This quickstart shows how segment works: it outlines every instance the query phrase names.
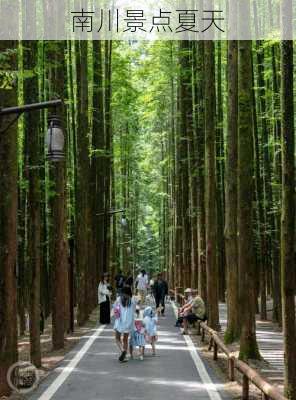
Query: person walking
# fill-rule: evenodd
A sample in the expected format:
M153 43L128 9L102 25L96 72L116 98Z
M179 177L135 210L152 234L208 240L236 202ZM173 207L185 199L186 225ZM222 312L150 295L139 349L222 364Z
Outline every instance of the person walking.
M130 339L130 356L132 360L133 358L133 349L136 347L140 348L139 349L139 358L142 362L144 358L145 346L146 343L145 338L145 330L142 319L136 319L135 322L133 331L131 332Z
M116 290L116 294L118 297L121 293L121 291L125 283L125 278L122 272L122 270L119 270L117 275L115 277Z
M121 294L117 299L114 305L114 309L115 321L114 325L115 337L116 342L119 348L121 353L118 360L121 362L125 362L128 349L128 342L130 333L133 331L134 327L135 300L132 297L132 290L130 286L124 285L122 289Z
M104 273L104 274L101 278L98 288L98 301L100 309L100 323L103 324L110 324L111 320L110 311L110 305L111 289L112 289L109 283L109 275L108 273Z
M143 316L143 324L145 328L146 340L147 343L151 344L152 348L152 355L155 356L156 354L156 347L155 345L158 338L157 337L157 323L158 319L153 310L152 307L149 306L144 309Z
M141 300L140 301L141 305L143 305L144 304L147 293L148 283L149 283L148 278L148 276L145 270L143 269L139 275L137 276L136 283L137 290Z
M168 285L166 281L163 278L161 273L159 273L157 277L157 279L154 283L153 288L154 298L155 296L156 309L161 309L161 313L164 317L165 309L165 298L168 293Z
M125 285L127 285L131 287L132 289L133 285L133 280L134 282L133 276L131 272L132 271L128 271L126 280L125 281Z

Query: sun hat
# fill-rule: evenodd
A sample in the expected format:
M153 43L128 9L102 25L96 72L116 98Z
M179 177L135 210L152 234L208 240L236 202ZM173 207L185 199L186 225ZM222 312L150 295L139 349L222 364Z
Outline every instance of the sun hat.
M191 293L192 291L192 289L191 288L187 288L184 293Z
M147 317L153 318L154 316L154 312L151 306L147 306L144 310L143 315L144 318Z

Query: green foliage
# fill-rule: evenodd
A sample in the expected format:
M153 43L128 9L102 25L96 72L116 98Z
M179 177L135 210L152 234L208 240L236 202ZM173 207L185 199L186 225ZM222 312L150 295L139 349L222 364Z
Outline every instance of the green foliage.
M113 93L112 100L114 140L115 179L117 199L117 204L119 208L128 206L127 216L132 219L134 229L133 233L135 252L135 263L153 273L159 271L161 258L160 245L161 215L163 199L167 198L167 192L163 189L164 179L164 171L167 166L168 160L162 149L168 137L168 118L170 114L170 78L176 67L170 64L170 46L164 42L146 42L130 44L125 42L117 42L113 54L113 66L112 85Z

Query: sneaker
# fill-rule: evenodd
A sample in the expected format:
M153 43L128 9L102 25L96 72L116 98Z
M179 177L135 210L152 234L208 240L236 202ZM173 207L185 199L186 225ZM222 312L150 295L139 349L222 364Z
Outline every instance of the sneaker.
M142 361L144 360L144 358L142 354L139 359Z
M121 356L120 354L119 361L121 362L125 362L126 355L126 351L122 351Z

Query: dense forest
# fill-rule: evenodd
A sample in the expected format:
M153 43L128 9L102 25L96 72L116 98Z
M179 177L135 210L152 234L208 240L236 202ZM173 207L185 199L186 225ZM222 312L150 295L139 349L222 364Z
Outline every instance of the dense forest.
M6 107L58 98L63 100L63 110L57 110L63 121L66 154L64 160L57 162L48 161L45 140L49 110L26 113L16 122L6 115L0 117L0 394L7 392L6 370L17 358L17 336L24 334L27 314L30 320L31 361L37 366L41 365L40 336L40 314L45 318L52 317L52 342L55 349L64 347L64 333L73 329L73 307L77 313L78 324L83 325L97 304L97 285L102 273L109 270L113 277L119 269L135 273L143 266L151 275L164 270L171 287L195 287L206 301L210 327L219 329L218 302L228 302L228 324L225 343L240 340L240 357L245 360L260 358L256 341L255 314L260 311L261 320L267 319L267 299L273 299L273 320L284 328L286 364L285 362L286 394L291 399L296 400L295 245L295 148L293 74L293 41L157 41L153 42L71 41L50 42L40 41L1 41L0 46L0 105Z

